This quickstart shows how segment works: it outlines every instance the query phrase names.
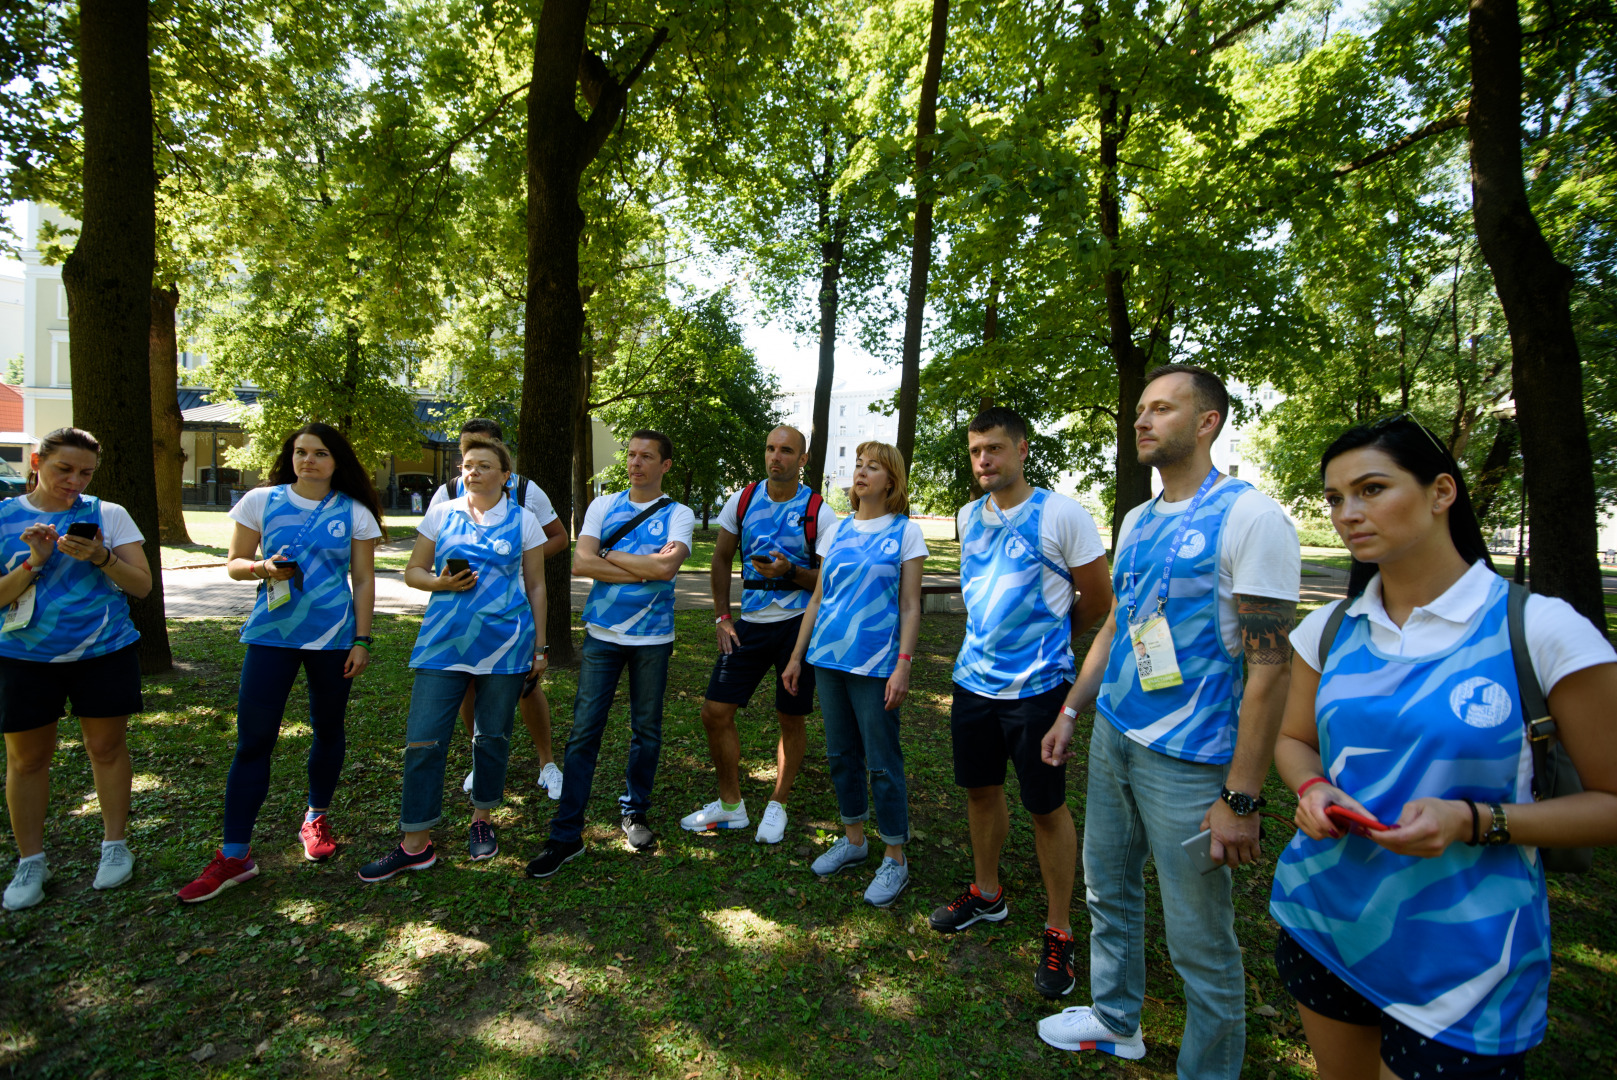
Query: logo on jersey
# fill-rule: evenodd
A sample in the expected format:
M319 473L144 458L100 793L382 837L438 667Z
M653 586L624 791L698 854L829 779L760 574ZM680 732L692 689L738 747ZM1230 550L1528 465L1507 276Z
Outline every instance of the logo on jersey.
M652 536L660 537L664 531L664 523L660 520L655 520L649 523L648 529Z
M341 539L346 535L347 529L347 523L340 519L328 522L327 531L334 538Z
M1027 552L1027 547L1020 537L1014 536L1008 540L1006 547L1006 552L1009 557L1019 559L1023 557Z
M512 549L510 542L504 539L497 539L492 543L492 547L497 555L504 556L509 555Z
M882 553L890 555L899 551L900 546L897 539L889 537L882 542L881 547Z
M796 529L801 527L803 520L802 515L797 511L793 510L788 513L786 518L787 524L790 528Z
M1199 555L1205 549L1206 543L1205 534L1197 530L1187 530L1178 552L1178 558L1193 558Z
M1493 728L1505 722L1511 716L1512 704L1509 693L1497 683L1484 677L1472 677L1457 685L1451 692L1449 699L1450 706L1455 715L1469 726L1481 729Z

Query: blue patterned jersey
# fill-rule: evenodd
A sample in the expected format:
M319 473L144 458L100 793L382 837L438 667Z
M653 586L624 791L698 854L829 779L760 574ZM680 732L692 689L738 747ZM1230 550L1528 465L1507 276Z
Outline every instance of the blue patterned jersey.
M672 581L611 583L596 581L591 589L583 613L583 621L588 625L631 637L664 638L674 633L674 585ZM654 555L668 543L673 512L680 504L670 499L666 506L650 515L613 544L613 550L636 555ZM601 539L603 543L620 528L645 510L648 504L635 504L628 490L604 497L608 502L602 516Z
M953 681L971 692L994 698L1025 698L1044 693L1074 679L1075 665L1071 645L1071 611L1052 612L1044 595L1040 526L1049 492L1036 488L1019 520L984 523L982 514L988 495L974 502L962 516L960 581L967 612L966 632L953 672Z
M260 547L266 558L279 553L298 562L303 584L301 590L294 585L289 601L272 610L268 608L268 587L260 587L239 639L246 643L315 650L349 650L356 631L349 577L352 537L353 499L335 491L322 508L304 509L293 503L289 484L271 488L265 505Z
M1462 1050L1492 1055L1518 1054L1542 1041L1545 1030L1551 958L1546 886L1535 849L1516 845L1489 847L1452 844L1436 859L1397 855L1352 832L1340 839L1311 840L1299 831L1279 858L1271 899L1271 913L1303 947L1369 1000L1416 1031ZM1450 649L1425 657L1392 656L1374 648L1368 617L1347 615L1320 678L1315 711L1321 757L1330 780L1385 823L1398 820L1405 802L1424 797L1507 803L1530 802L1530 767L1506 616L1508 584L1495 577L1488 602L1467 636Z
M409 667L477 673L525 673L530 669L537 635L522 576L522 508L507 500L505 517L493 525L481 526L471 520L463 499L451 502L435 542L435 570L442 575L448 558L464 558L479 575L476 587L466 592L439 591L431 594L410 660Z
M796 566L808 568L814 563L805 535L804 521L813 490L801 483L791 499L778 503L769 498L766 484L760 483L754 490L744 518L738 522L741 545L742 575L744 582L784 581L786 579L768 579L758 573L752 559L754 555L772 559L771 551L779 551ZM800 588L771 589L752 588L743 590L742 612L744 617L774 604L789 611L802 612L808 603L812 591Z
M887 677L895 672L899 647L899 604L903 541L909 518L896 514L889 526L869 533L856 529L853 517L840 521L821 565L822 596L806 656L807 663L860 675Z
M129 617L127 599L102 570L57 551L47 560L36 583L34 613L28 625L0 633L0 655L39 662L66 662L108 654L131 644L140 638ZM20 534L34 523L49 524L64 536L70 524L89 521L102 528L101 499L80 494L70 510L54 513L39 512L22 496L0 502L0 549L8 572L29 558L30 551Z
M1129 598L1134 597L1136 623L1156 612L1164 556L1186 514L1161 514L1154 499L1142 513L1114 562L1115 627L1102 686L1096 702L1097 711L1129 738L1156 751L1182 760L1221 764L1232 760L1243 681L1241 658L1227 651L1218 621L1219 543L1226 512L1251 485L1241 480L1228 480L1207 495L1189 524L1175 559L1165 611L1183 680L1182 685L1147 691L1141 688L1128 626ZM1136 565L1140 580L1130 583L1128 568Z

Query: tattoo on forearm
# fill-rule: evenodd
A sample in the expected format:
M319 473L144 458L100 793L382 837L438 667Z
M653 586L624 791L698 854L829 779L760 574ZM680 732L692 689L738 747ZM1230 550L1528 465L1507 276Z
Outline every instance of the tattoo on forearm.
M1237 595L1238 621L1240 626L1247 664L1283 665L1289 662L1291 653L1288 634L1295 623L1295 602L1257 596Z

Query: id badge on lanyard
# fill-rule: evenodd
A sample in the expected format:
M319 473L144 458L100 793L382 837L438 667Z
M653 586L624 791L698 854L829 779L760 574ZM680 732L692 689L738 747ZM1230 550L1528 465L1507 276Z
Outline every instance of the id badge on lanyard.
M267 581L267 608L272 611L289 602L292 595L292 579L283 580L271 579Z
M0 624L0 632L9 632L24 628L30 623L35 610L36 585L31 583L20 596L8 606L3 624Z
M1130 546L1129 590L1127 621L1141 689L1149 691L1182 685L1183 679L1178 663L1170 626L1165 614L1173 565L1184 536L1198 508L1220 475L1215 467L1208 473L1175 530L1164 559L1158 593L1156 610L1140 622L1133 621L1139 578L1135 566L1139 545L1138 536Z
M294 584L300 591L303 587L303 569L301 564L295 569L293 578L285 580L271 579L266 580L267 610L276 610L291 600ZM290 548L296 553L302 550L304 540L310 528L337 492L333 489L327 493L308 516L290 544L282 545L274 558L278 558Z

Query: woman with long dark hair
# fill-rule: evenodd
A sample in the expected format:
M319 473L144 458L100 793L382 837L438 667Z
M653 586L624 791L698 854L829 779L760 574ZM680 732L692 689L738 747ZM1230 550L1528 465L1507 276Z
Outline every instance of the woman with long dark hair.
M111 889L130 880L134 862L126 844L132 773L126 738L129 715L142 709L137 633L130 619L125 594L144 598L153 583L140 532L123 506L83 494L99 465L101 446L89 432L63 427L47 434L32 455L29 493L0 503L0 553L5 571L0 581L0 723L7 753L6 797L20 862L2 900L7 911L39 904L50 873L43 846L51 758L56 748L58 723L69 703L78 717L94 780L105 836L94 888Z
M352 683L369 665L374 597L374 542L384 536L379 501L369 476L341 431L314 421L288 435L263 485L248 492L229 513L235 524L226 570L233 579L257 583L257 596L240 638L247 647L239 691L236 753L226 784L222 846L200 876L179 891L180 901L197 904L259 874L249 848L257 816L268 794L271 754L277 741L288 697L300 667L304 671L309 701L308 807L299 833L307 860L322 861L337 850L326 815L345 760L345 711Z
M1447 449L1413 419L1403 416L1344 433L1324 454L1321 471L1332 522L1354 558L1348 599L1313 612L1290 635L1295 650L1287 708L1274 760L1282 778L1298 793L1297 834L1280 857L1270 910L1281 926L1276 963L1297 1004L1322 1078L1522 1077L1524 1053L1544 1038L1550 970L1549 921L1541 849L1617 843L1617 734L1607 716L1617 692L1617 657L1601 632L1559 599L1528 596L1520 625L1525 659L1513 647L1510 586L1494 572L1460 469ZM1518 670L1523 659L1548 703L1561 739L1585 786L1583 793L1536 801Z

